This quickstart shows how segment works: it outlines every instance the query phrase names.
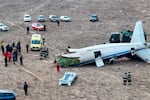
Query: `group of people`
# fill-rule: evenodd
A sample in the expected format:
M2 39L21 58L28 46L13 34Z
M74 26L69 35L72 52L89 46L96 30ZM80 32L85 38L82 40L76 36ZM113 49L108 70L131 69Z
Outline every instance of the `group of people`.
M127 72L129 73L124 73L123 78L123 85L131 85L132 79L131 72Z
M9 65L8 64L8 62L10 62L12 58L12 60L15 65L15 63L18 59L18 57L19 55L20 65L23 65L23 58L21 52L21 44L19 40L17 44L14 43L14 42L10 45L11 44L7 44L5 48L2 43L1 48L2 54L4 57L5 66Z

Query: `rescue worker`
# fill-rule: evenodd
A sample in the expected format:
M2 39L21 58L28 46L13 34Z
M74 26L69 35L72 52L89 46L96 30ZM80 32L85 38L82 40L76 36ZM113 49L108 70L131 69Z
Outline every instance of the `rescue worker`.
M123 80L123 85L127 85L128 80L127 82L128 79L128 77L127 73L124 73Z
M5 67L7 67L7 57L5 56L4 61L5 63Z
M27 54L29 51L29 44L27 42L26 47Z
M29 34L29 30L30 30L29 26L27 26L27 34Z
M27 82L24 82L24 86L23 87L25 95L28 95L28 86Z
M129 71L127 75L128 77L128 85L131 85L131 81L132 81L131 77L132 77L130 72Z

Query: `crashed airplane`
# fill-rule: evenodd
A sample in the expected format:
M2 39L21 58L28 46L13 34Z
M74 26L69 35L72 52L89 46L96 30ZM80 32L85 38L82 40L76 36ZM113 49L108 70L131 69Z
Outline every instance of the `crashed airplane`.
M150 63L150 48L149 50L150 43L146 43L144 35L144 33L142 25L142 21L137 21L135 26L134 30L130 43L109 43L97 45L86 47L80 49L76 49L68 48L68 53L64 54L63 54L59 57L58 57L57 61L60 65L60 66L64 67L73 66L78 66L93 63L95 62L97 67L105 66L103 65L106 63L113 63L114 60L123 57L131 57L129 58L136 56L140 58L145 61L145 62Z

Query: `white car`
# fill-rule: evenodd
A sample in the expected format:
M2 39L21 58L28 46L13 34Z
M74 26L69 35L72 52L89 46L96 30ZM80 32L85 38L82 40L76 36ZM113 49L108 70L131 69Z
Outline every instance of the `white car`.
M49 20L52 22L57 22L58 21L58 17L55 15L49 15Z
M41 22L45 22L45 16L43 15L39 15L38 17L38 21Z
M27 15L24 15L24 22L31 22L31 16L29 14L25 14Z
M8 31L9 29L10 28L2 23L0 23L0 30L3 31Z
M71 18L67 16L60 16L60 21L69 22L71 21Z

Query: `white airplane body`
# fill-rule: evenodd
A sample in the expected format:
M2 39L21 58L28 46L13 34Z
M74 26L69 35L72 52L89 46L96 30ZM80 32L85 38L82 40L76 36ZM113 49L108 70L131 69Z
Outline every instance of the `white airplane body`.
M132 38L130 43L111 43L96 45L88 47L86 47L79 49L68 49L69 54L65 54L61 55L61 57L66 58L78 58L78 59L80 63L74 65L80 65L87 64L95 62L97 67L104 66L104 62L107 61L107 62L111 62L118 58L123 57L128 57L137 56L142 59L148 63L150 63L150 50L149 48L150 44L145 42L144 32L143 29L142 25L142 21L137 21L139 22L136 22L135 28L133 33Z

